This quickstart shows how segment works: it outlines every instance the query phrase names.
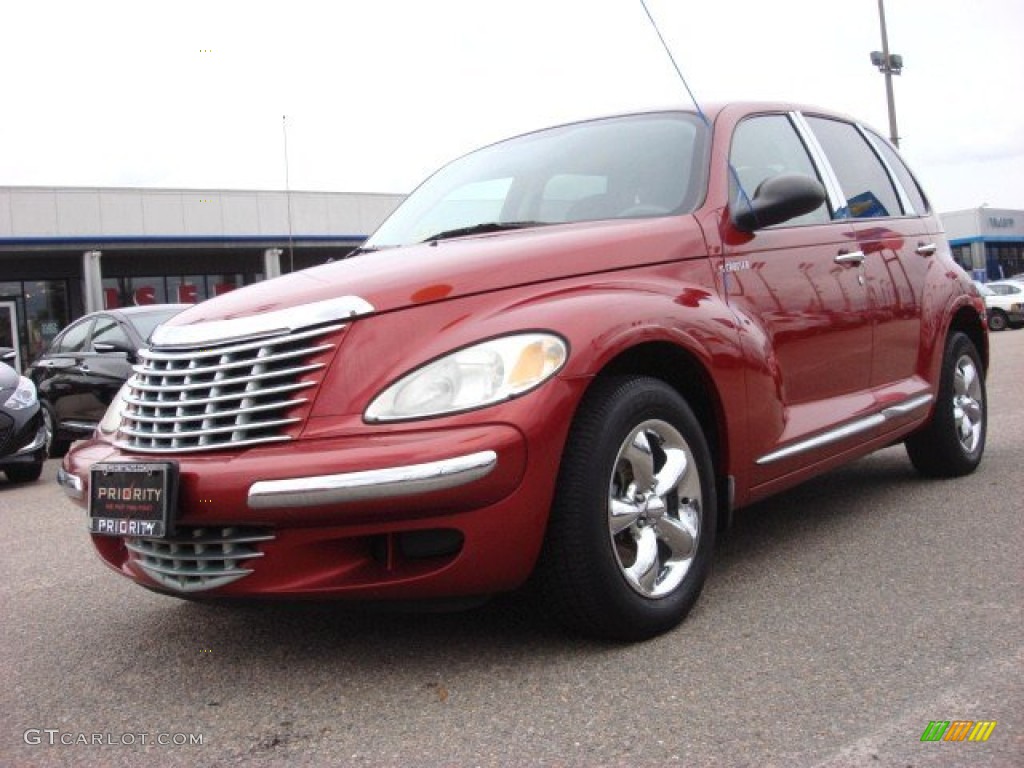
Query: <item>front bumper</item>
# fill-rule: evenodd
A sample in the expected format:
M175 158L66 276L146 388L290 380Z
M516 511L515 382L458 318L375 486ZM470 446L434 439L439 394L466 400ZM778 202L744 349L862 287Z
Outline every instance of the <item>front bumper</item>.
M557 456L546 456L547 447L537 447L528 463L528 438L518 429L504 423L466 427L386 433L371 436L297 441L285 445L263 446L231 454L177 456L179 479L176 534L171 540L92 536L97 552L110 567L150 588L177 593L203 592L213 597L337 597L399 600L480 595L513 589L526 579L539 552L557 469ZM163 460L164 456L131 455L95 439L75 446L66 457L57 480L71 499L86 507L89 493L89 469L95 462ZM560 439L542 441L539 446L561 446Z
M24 466L43 463L46 457L46 434L41 415L38 411L26 420L13 425L6 440L0 442L0 471L5 467Z

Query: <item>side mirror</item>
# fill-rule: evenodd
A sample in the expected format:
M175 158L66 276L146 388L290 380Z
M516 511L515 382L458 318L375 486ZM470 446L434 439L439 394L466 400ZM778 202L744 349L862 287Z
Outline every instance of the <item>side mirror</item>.
M135 354L135 350L129 346L122 343L110 342L96 342L92 345L95 352L102 354L113 353L124 353L130 357Z
M17 356L16 351L12 348L4 346L0 346L0 361L7 362L11 362L15 360Z
M764 180L758 187L749 203L745 201L735 202L732 217L734 225L741 231L750 232L787 221L798 216L811 212L820 206L826 199L825 190L819 181L803 174L791 173L783 173Z

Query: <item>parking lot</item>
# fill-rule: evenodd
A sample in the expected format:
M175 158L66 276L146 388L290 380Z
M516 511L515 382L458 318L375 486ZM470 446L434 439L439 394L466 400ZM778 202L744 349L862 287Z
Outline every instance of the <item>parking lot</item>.
M738 514L734 531L719 544L713 573L697 609L678 629L643 645L612 645L579 640L544 625L521 599L500 599L471 612L405 614L350 610L331 605L205 606L149 593L109 572L90 551L83 516L54 484L57 462L50 460L40 482L17 487L0 480L0 534L4 543L0 656L6 679L0 695L0 765L161 766L665 766L1012 766L1024 764L1022 653L1024 588L1021 463L1024 452L1024 331L993 334L987 457L976 474L956 481L927 481L915 475L901 447L891 448ZM997 721L987 742L921 742L930 721Z

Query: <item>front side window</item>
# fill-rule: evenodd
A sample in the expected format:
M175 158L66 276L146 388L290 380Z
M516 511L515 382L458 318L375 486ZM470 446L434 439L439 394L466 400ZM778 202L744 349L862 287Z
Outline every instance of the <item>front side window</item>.
M86 350L89 343L90 335L90 330L93 323L93 318L87 318L69 327L59 338L55 343L54 352L65 353L78 352Z
M784 115L763 115L746 119L738 125L734 134L730 152L731 177L730 182L730 206L743 206L755 196L760 185L767 179L785 173L796 173L820 180L809 155L788 117ZM816 210L774 226L781 227L828 223L830 214L823 202Z
M93 332L92 339L92 344L101 343L115 344L119 346L130 346L131 343L128 336L122 327L113 318L107 317L102 317L97 319Z
M706 174L707 127L691 113L655 113L579 123L525 135L470 153L443 168L416 189L365 244L368 249L399 246L479 231L613 218L644 218L690 212L702 201Z
M846 203L845 207L835 213L837 218L867 218L901 216L902 211L895 189L883 165L854 125L837 120L807 116L807 121L824 151L837 176Z
M1015 286L1007 284L994 284L989 286L992 293L997 295L1008 296L1022 293L1024 290Z

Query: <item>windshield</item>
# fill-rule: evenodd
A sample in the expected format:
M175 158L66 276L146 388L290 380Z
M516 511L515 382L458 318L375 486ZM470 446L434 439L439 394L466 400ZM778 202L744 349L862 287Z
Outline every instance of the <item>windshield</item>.
M508 228L615 218L642 218L690 212L701 202L704 187L706 127L691 113L654 113L579 123L529 134L481 149L448 164L413 192L365 244L366 249L391 247Z

